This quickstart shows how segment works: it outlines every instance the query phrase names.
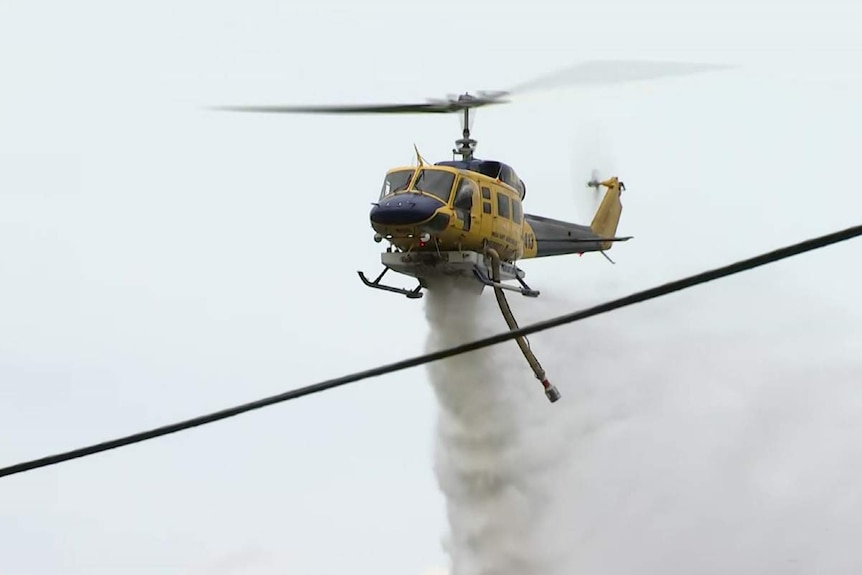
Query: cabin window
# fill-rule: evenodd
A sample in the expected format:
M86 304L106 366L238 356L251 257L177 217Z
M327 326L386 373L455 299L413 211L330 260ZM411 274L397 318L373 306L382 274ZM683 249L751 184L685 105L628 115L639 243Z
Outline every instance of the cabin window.
M492 207L490 202L483 202L483 213L487 214L491 214L492 212Z
M498 203L497 201L497 206L498 216L506 218L510 218L510 201L508 197L504 194L498 192L497 195Z
M522 206L521 202L517 200L513 200L512 204L513 222L520 224L522 221Z
M491 190L487 187L482 187L482 198L486 200L490 200L491 198Z
M397 192L406 190L415 171L411 169L405 169L392 172L386 175L381 189L380 198Z
M455 174L451 172L439 170L423 169L419 173L413 185L413 189L431 194L439 198L448 203L455 178Z

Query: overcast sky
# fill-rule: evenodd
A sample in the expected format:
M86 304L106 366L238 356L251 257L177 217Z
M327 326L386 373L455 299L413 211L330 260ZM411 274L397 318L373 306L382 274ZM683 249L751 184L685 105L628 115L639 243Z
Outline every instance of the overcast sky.
M469 90L502 89L579 61L619 57L733 64L734 70L694 77L556 92L481 111L473 124L480 156L509 161L528 185L526 211L588 223L592 201L583 185L593 167L619 175L627 185L620 231L636 239L613 249L614 267L598 256L523 263L541 298L514 302L523 324L860 221L858 176L860 9L850 1L425 3L337 2L31 2L0 0L0 466L173 421L422 352L429 345L425 303L365 289L354 271L376 272L381 245L373 243L367 215L386 168L411 162L414 142L427 159L447 159L459 131L456 117L373 118L232 115L202 110L218 104L421 100ZM573 463L556 511L580 558L572 566L626 573L639 566L646 572L858 572L862 473L859 389L862 367L860 242L850 242L652 304L535 337L532 345L557 375L566 406L541 406L572 442L553 442L549 455ZM0 575L365 573L401 575L448 567L446 500L434 469L438 403L424 369L414 369L117 451L0 480ZM482 308L496 314L489 291Z

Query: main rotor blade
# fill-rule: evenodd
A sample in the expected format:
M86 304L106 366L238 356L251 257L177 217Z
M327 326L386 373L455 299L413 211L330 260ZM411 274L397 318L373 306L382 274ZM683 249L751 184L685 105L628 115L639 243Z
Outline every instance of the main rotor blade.
M444 113L449 112L436 104L426 103L422 104L389 104L357 105L285 106L275 105L241 106L218 106L213 109L228 111L263 112L276 113L308 113L331 114L376 114L411 113Z
M730 67L717 64L651 61L607 60L605 61L588 61L544 75L520 84L510 89L509 94L518 94L573 85L605 85L675 76L680 76L725 69Z
M502 102L498 97L474 97L455 100L434 100L424 103L400 104L361 104L339 105L313 105L293 106L271 105L236 106L217 106L214 110L275 113L349 114L398 114L433 113L440 114L457 112L467 108L474 108Z
M219 106L212 109L230 111L276 113L345 114L406 114L427 113L440 114L457 112L467 109L508 102L504 97L540 90L546 90L569 85L601 85L684 75L729 68L719 65L696 63L607 60L581 63L520 84L507 91L479 92L476 96L465 94L452 99L430 100L424 103L389 104L308 105L294 106L272 105Z

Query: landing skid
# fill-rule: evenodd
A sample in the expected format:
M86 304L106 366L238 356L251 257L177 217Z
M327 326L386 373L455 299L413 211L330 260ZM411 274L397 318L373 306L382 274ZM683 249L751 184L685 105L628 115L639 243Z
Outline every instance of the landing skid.
M421 284L412 290L410 290L403 288L399 288L379 283L383 277L390 268L387 265L374 281L370 281L361 270L357 272L360 278L365 285L372 288L401 294L411 299L417 299L423 297L422 288Z
M476 265L473 269L474 274L479 281L485 285L494 288L498 288L518 292L527 297L537 297L541 294L538 290L534 290L527 285L521 277L516 276L515 279L520 283L521 287L504 284L500 282L495 282L490 278L488 276L486 272L477 266Z
M500 281L493 281L491 274L489 264L484 255L469 251L454 251L450 252L435 252L413 253L386 252L380 255L384 268L378 277L372 281L367 278L363 272L357 272L363 283L369 287L400 294L412 299L417 299L423 297L421 290L441 278L461 278L481 291L486 287L515 291L526 297L536 297L541 293L529 287L523 279L524 272L511 262L499 262ZM413 290L391 286L379 282L390 269L398 273L414 277L419 281L419 285ZM501 283L509 280L516 280L520 286Z

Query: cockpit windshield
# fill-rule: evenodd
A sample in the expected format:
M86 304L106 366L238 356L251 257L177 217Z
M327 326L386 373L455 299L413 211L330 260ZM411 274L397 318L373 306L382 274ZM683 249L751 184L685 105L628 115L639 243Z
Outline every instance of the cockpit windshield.
M380 198L398 192L406 190L415 171L412 169L405 169L392 172L387 174L381 189Z
M425 192L433 195L448 203L455 178L455 174L448 171L429 169L422 169L416 179L413 186L414 190Z

